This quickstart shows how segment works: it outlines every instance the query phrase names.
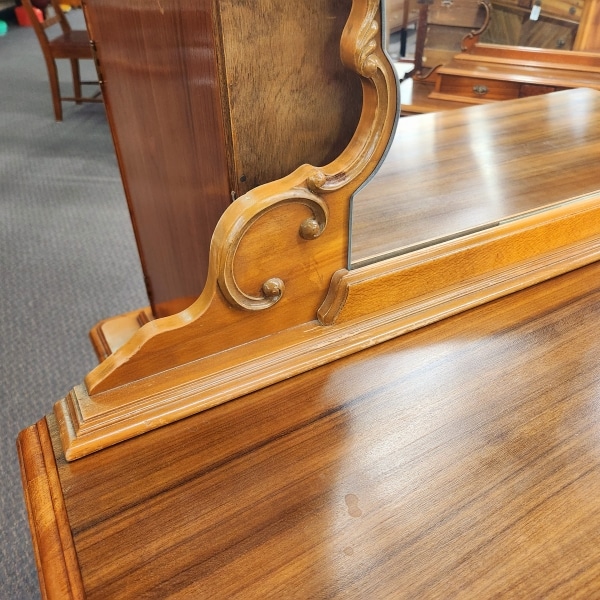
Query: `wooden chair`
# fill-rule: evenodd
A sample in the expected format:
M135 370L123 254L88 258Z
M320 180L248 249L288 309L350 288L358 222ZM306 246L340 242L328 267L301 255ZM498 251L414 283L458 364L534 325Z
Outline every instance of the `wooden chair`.
M59 4L59 0L51 0L50 4L54 10L54 15L41 22L37 18L30 0L21 0L22 6L26 11L32 26L40 43L47 67L56 121L62 121L62 101L73 101L77 103L88 102L103 102L99 92L92 97L83 97L82 92L82 85L98 85L98 81L81 81L80 75L79 60L86 59L93 59L92 49L87 31L72 29ZM58 76L56 59L68 59L71 65L74 93L74 97L61 96L60 84ZM47 31L51 27L58 24L63 32L56 37L50 38Z

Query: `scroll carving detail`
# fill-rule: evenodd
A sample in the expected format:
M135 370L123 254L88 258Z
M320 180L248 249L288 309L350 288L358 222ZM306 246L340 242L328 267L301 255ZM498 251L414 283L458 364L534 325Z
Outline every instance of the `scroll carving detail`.
M229 206L215 228L211 244L207 284L198 299L186 311L147 323L84 378L85 385L55 406L68 461L232 399L333 359L336 355L337 332L319 321L319 308L328 295L336 273L347 266L352 195L376 169L391 142L398 113L397 79L381 45L380 0L354 0L340 43L340 56L344 65L361 77L363 110L356 131L344 151L325 166L302 165L284 178L253 188ZM267 254L274 235L283 246L300 252L302 256L275 256ZM277 311L265 311L278 303ZM318 341L325 341L322 353Z
M254 311L267 309L279 301L283 294L285 286L284 281L277 277L271 277L262 284L259 296L253 296L243 291L238 284L235 277L235 258L242 239L254 224L268 213L276 208L291 204L301 204L310 209L313 215L299 225L299 234L301 238L307 241L313 240L319 237L326 227L328 215L328 209L326 204L321 198L301 188L297 188L285 193L268 197L263 201L264 206L259 206L253 216L244 222L238 222L238 226L231 229L226 243L221 246L224 256L221 262L222 267L218 277L219 288L230 304L237 308ZM253 201L248 194L236 201L240 203Z

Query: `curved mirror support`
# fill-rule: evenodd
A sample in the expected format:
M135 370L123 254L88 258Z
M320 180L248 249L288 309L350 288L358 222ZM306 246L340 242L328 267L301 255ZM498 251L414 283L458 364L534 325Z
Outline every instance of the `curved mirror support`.
M253 189L236 200L224 213L213 234L207 283L199 299L184 312L146 323L129 341L86 376L84 385L77 387L55 407L67 458L76 458L310 368L316 363L310 352L312 341L320 328L317 311L327 296L334 272L346 271L349 249L350 198L377 167L387 147L399 112L395 74L382 47L380 0L355 0L341 38L340 51L343 64L361 77L364 105L356 132L345 150L325 167L305 165L284 178Z

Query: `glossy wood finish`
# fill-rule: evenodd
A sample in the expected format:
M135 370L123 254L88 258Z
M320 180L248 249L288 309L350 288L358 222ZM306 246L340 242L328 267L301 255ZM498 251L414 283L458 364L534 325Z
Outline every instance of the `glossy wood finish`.
M439 69L435 75L435 90L430 94L431 99L467 102L476 104L543 94L561 90L582 87L600 90L600 55L586 52L564 51L551 51L542 49L516 48L486 44L475 44L470 51L456 55L450 62Z
M215 40L211 15L212 0L149 2L137 0L125 3L115 0L85 0L84 6L88 28L95 43L107 111L141 259L149 298L155 315L160 316L185 308L196 296L206 277L206 255L211 234L219 217L231 201L224 125L215 52Z
M560 599L591 598L600 595L600 511L600 435L597 400L600 377L597 325L600 318L600 265L594 264L444 321L72 463L65 462L52 416L48 418L53 446L46 437L44 421L20 434L19 445L29 495L55 474L62 494L29 509L35 544L51 560L41 561L46 598L66 597L58 582L45 578L63 559L61 545L42 546L49 538L42 529L67 516L86 598L409 598L430 599L443 597ZM42 449L55 455L57 464L39 462Z
M291 10L288 2L240 2L204 0L163 0L159 2L104 0L86 0L84 4L89 31L94 41L109 118L134 227L152 309L156 317L173 314L188 307L200 295L207 277L210 240L218 220L233 198L256 186L283 176L306 162L322 166L338 156L353 136L361 110L362 97L359 78L341 64L338 41L351 9L351 0L300 3Z
M430 114L399 120L393 143L383 164L369 184L356 194L353 202L352 263L445 239L482 226L490 226L507 218L597 190L600 184L596 166L598 158L596 149L600 143L600 95L584 88L570 93L559 93L523 100Z

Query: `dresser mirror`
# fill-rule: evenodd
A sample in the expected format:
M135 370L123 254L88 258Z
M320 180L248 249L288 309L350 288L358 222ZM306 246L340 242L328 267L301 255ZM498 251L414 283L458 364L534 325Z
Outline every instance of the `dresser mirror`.
M355 268L488 229L560 204L566 200L595 192L600 184L598 178L589 175L595 172L596 153L594 149L600 140L598 91L580 89L447 111L400 118L387 156L373 178L353 197L350 268Z
M235 398L600 258L600 196L592 185L596 154L590 140L598 131L586 132L587 122L570 116L585 107L590 123L600 114L600 101L595 91L580 90L469 109L471 113L455 111L456 117L398 120L398 85L394 70L383 48L380 0L354 0L340 42L341 62L361 79L363 102L358 127L344 151L323 167L305 164L284 177L246 191L228 206L217 224L211 242L207 282L200 296L189 308L167 317L145 320L133 313L108 320L99 327L104 333L133 326L95 368L54 407L66 460L73 460ZM532 164L526 163L527 154L542 153L536 163L538 183L569 155L580 167L547 185L546 210L537 211L516 202L503 220L479 214L476 226L461 220L460 212L470 213L482 194L502 205L501 193L509 196L530 180ZM443 213L437 217L452 234L421 231L406 214L413 206L448 205L449 179L467 184L458 194L469 201L450 219ZM556 149L543 126L558 119L574 146ZM539 135L520 136L519 120L528 120L527 113L537 116ZM508 123L513 123L516 139L505 141L503 154L495 142ZM406 165L405 177L396 177L394 160ZM499 178L513 170L517 174L501 188ZM423 158L413 165L414 144L419 147ZM510 146L520 149L521 156L506 155ZM370 192L379 205L362 199ZM380 248L382 239L393 244L393 248ZM577 155L574 142L585 139ZM396 229L406 222L406 237ZM294 410L290 407L282 397L282 410ZM412 199L403 206L411 186Z
M519 103L500 129L494 121L493 109L468 108L451 115L421 114L400 120L388 153L379 171L353 198L350 267L354 268L492 227L504 222L563 202L566 195L564 171L574 174L568 180L583 183L572 187L575 196L595 192L596 182L586 180L585 173L594 166L579 159L578 152L584 148L586 155L598 140L594 102L590 99L578 104L565 105L565 111L554 105L551 118L537 113L533 103ZM392 22L387 31L410 27L416 8L420 6L418 20L411 32L413 46L416 37L425 36L428 41L426 52L430 64L444 58L442 47L457 52L462 45L464 55L484 53L482 68L491 71L499 57L507 78L518 63L540 80L540 66L559 64L600 73L600 56L579 50L594 47L593 26L599 16L597 3L583 0L466 0L462 2L391 0L384 9ZM452 80L441 95L437 89L432 95L461 101L486 102L494 92L487 78L477 82L471 72L462 73L466 88L485 90L476 98L451 97ZM561 155L559 165L552 166L538 179L532 176L522 180L520 171L532 173L539 171L536 161L550 142ZM519 97L569 88L553 71L546 78L554 78L554 85L531 85L515 94ZM454 61L451 68L432 73L446 81L456 70ZM448 165L444 174L423 165ZM515 49L513 53L503 46L529 46L529 50ZM457 145L454 131L461 131L462 140Z

